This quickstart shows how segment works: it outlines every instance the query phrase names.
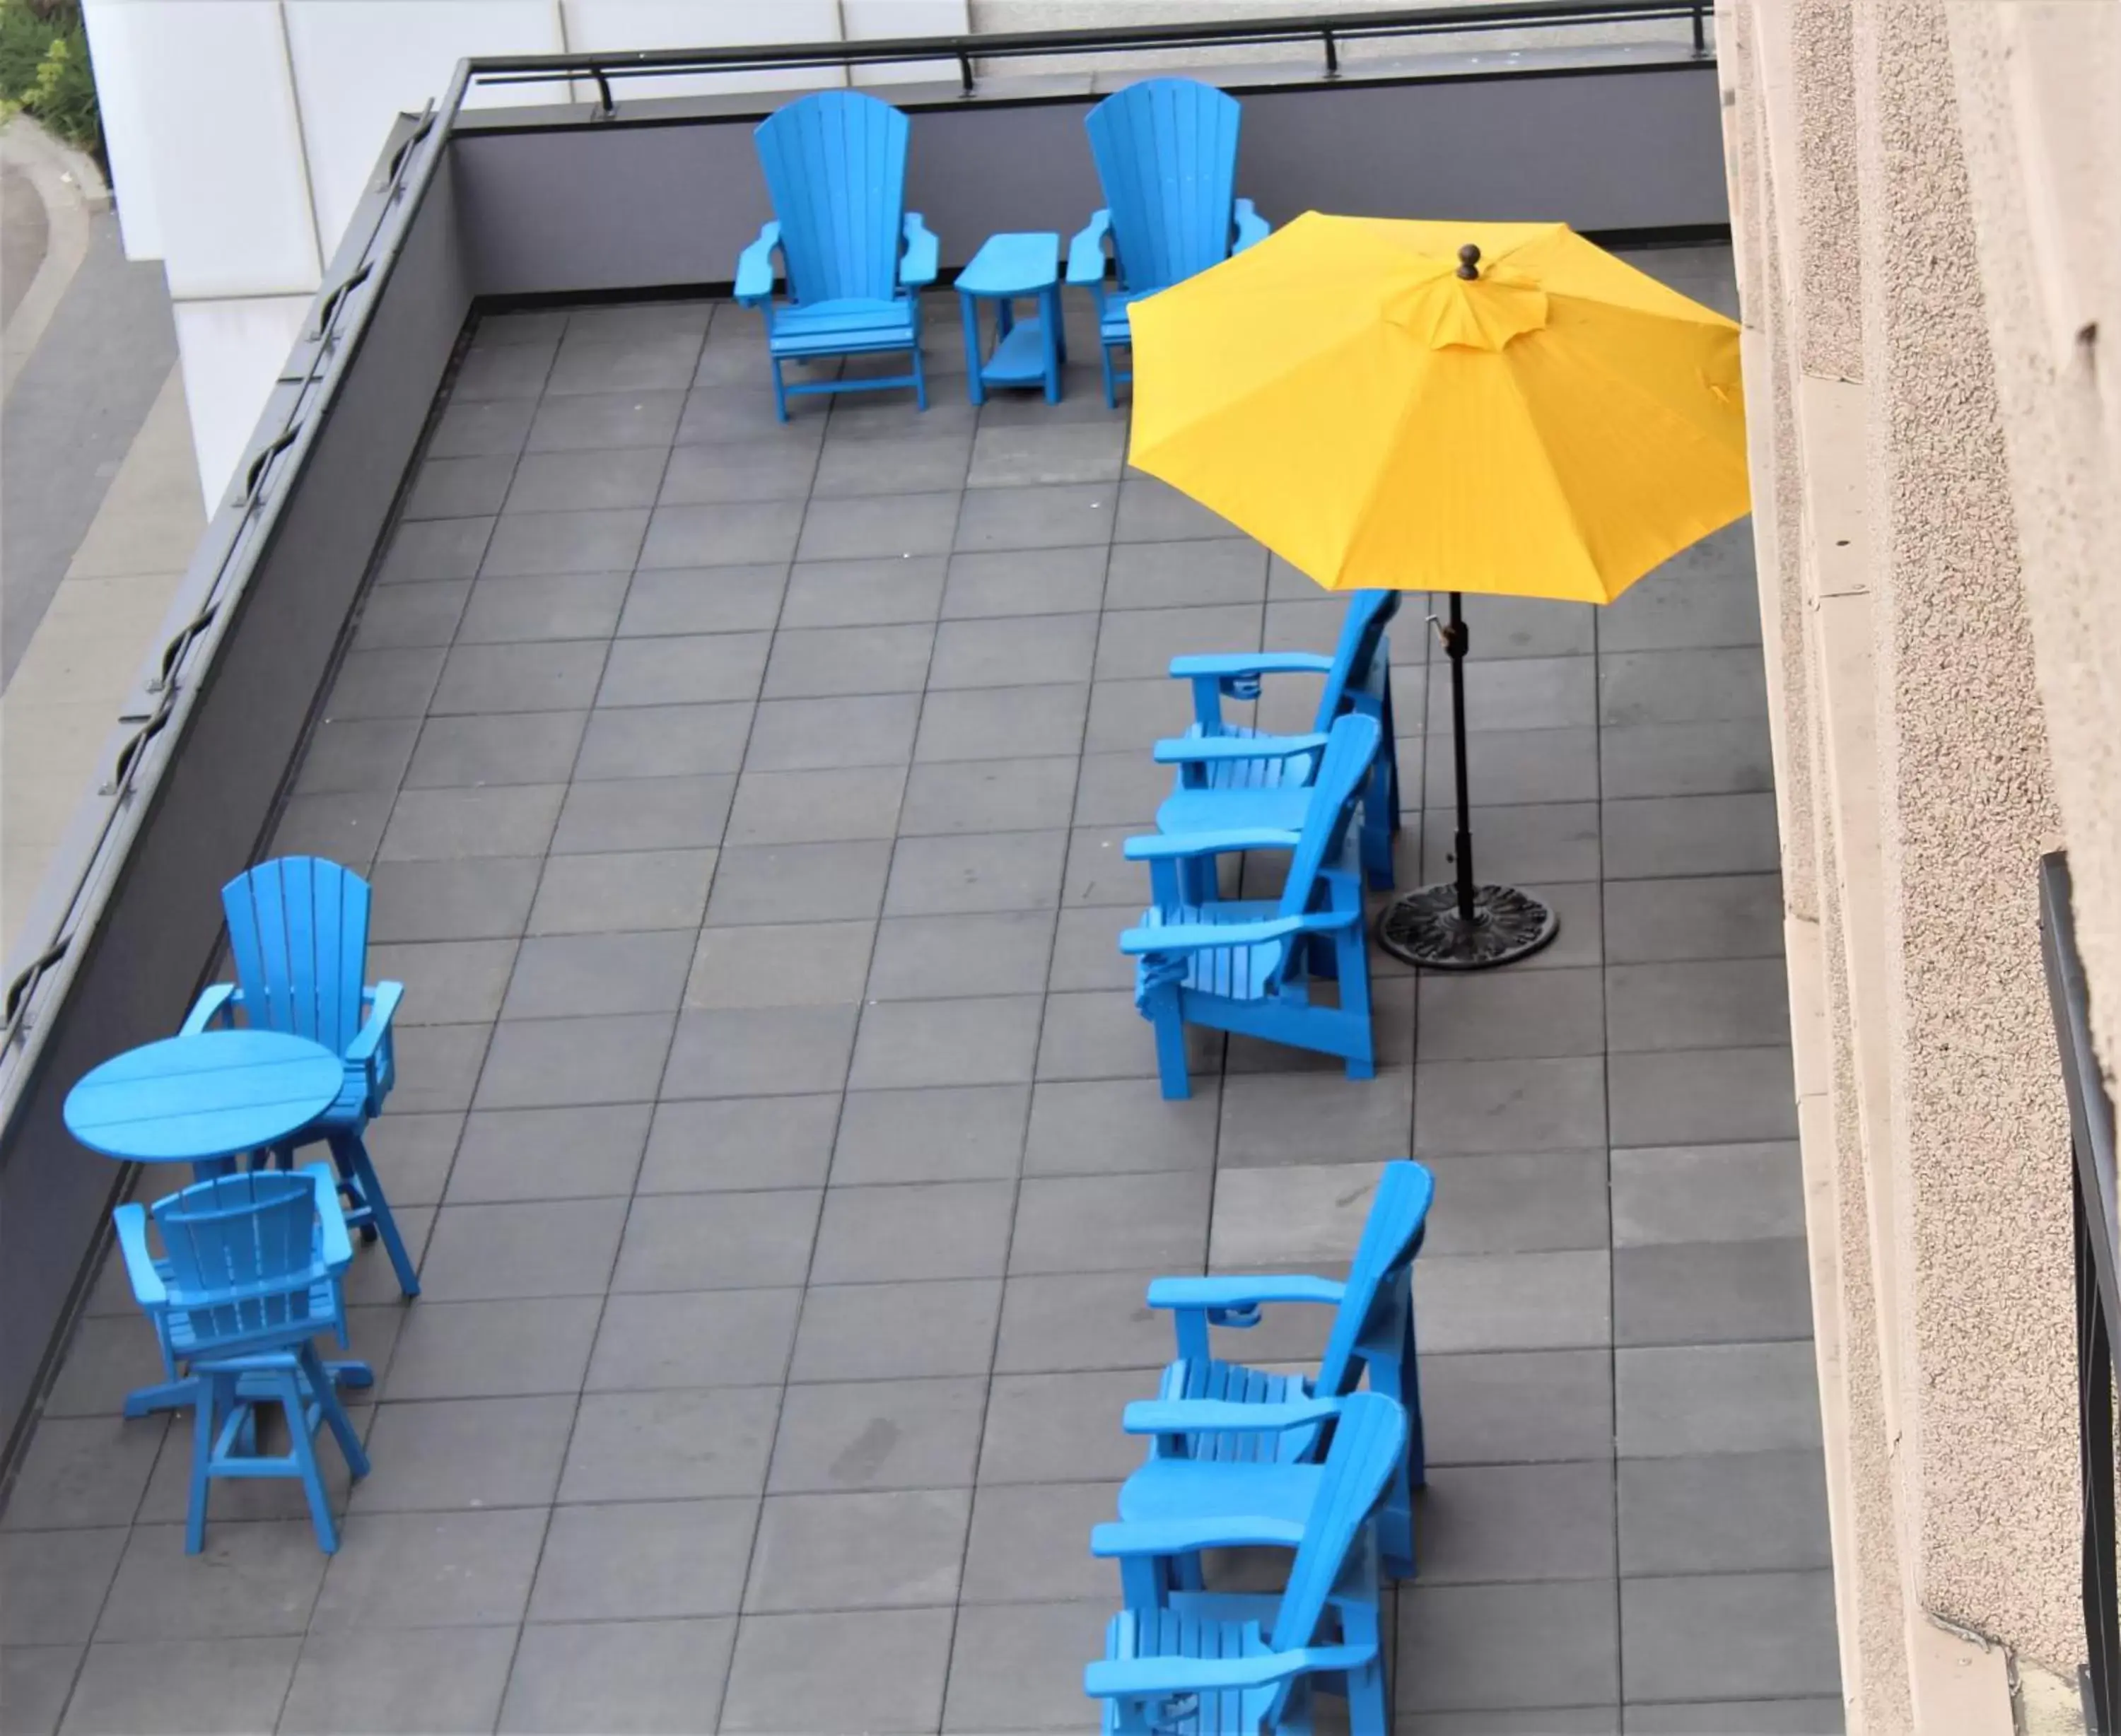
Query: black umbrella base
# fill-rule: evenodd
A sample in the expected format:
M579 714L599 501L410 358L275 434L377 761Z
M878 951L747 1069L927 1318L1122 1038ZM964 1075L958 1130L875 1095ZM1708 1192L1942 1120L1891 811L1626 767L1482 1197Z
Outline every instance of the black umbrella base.
M1459 890L1454 883L1428 886L1395 901L1378 919L1377 939L1386 951L1422 969L1471 970L1504 966L1538 951L1554 938L1559 929L1555 914L1540 901L1513 887L1485 884L1474 889L1472 920L1465 920L1459 913Z

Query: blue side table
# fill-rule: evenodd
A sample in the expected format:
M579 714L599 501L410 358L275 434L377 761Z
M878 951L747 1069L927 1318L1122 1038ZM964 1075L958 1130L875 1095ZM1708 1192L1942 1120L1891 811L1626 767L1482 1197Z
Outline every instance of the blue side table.
M1066 358L1060 300L1059 235L1049 233L1005 233L990 237L956 278L964 328L971 402L984 404L987 387L1043 384L1047 402L1058 403L1061 396L1061 367ZM980 300L995 302L994 348L982 361L978 308ZM1034 298L1037 313L1018 319L1012 303Z

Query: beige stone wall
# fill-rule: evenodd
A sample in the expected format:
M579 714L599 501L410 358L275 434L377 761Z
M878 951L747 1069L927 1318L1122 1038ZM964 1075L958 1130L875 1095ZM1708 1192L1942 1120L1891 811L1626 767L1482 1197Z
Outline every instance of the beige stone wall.
M2114 576L2121 415L2100 334L2121 333L2121 7L2106 0L1723 0L1718 23L1755 469L1755 526L1776 743L1792 990L1845 1680L1853 1729L1984 1728L1971 1704L2005 1720L1999 1669L1983 1673L1938 1621L1998 1638L2023 1660L2072 1672L2083 1650L2079 1605L2068 1149L2037 940L2035 859L2059 841L2071 849L2097 1029L2109 1069L2121 1047L2121 580Z

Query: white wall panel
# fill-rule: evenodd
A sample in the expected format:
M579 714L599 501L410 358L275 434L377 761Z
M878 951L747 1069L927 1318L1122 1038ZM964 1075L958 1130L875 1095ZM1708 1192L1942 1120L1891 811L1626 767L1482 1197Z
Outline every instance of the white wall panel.
M568 47L574 53L617 49L682 49L836 41L841 38L837 0L562 0ZM613 98L622 105L628 95L684 95L753 89L798 89L844 84L840 68L827 70L627 79L614 81ZM594 88L583 80L581 90L587 95Z
M473 55L557 53L562 48L557 0L285 0L286 22L319 232L327 258L335 249L375 164L394 116L443 97L459 59ZM474 91L474 103L565 100L565 86L513 86Z
M210 515L231 479L279 373L302 328L311 296L179 301L173 310L204 500Z
M969 0L841 0L841 10L845 35L849 41L925 36L951 36L971 34ZM890 62L854 67L852 81L858 86L957 79L958 68L950 62Z
M309 291L319 282L319 267L301 135L277 0L150 0L131 8L130 30L144 58L138 100L154 156L155 197L171 294L181 299Z
M146 7L140 0L86 0L84 12L104 136L126 256L136 261L158 259L163 256L164 241L155 183L156 149L144 106L143 86L156 73L153 60L138 25Z

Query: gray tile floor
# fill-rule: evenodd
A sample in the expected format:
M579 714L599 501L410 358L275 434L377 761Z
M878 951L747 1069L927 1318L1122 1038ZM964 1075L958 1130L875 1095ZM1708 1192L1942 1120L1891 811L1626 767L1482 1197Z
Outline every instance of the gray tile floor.
M1402 1732L1837 1730L1840 1716L1783 984L1774 813L1747 532L1719 534L1608 609L1475 599L1471 758L1483 868L1551 896L1564 926L1551 951L1509 973L1419 979L1379 961L1380 1077L1358 1085L1301 1054L1238 1040L1203 1045L1195 1101L1165 1105L1113 938L1144 893L1117 841L1149 821L1163 783L1146 750L1186 714L1163 665L1177 651L1330 645L1341 607L1185 499L1122 469L1124 417L1103 409L1084 332L1065 401L964 402L954 310L937 307L930 411L895 393L804 401L790 426L772 421L757 321L728 306L664 305L491 319L464 358L279 836L373 873L376 973L406 980L399 1084L375 1143L427 1287L404 1305L372 1251L357 1264L356 1338L381 1376L361 1416L374 1459L327 1562L282 1485L221 1489L203 1557L181 1554L184 1433L115 1416L119 1393L152 1368L150 1335L112 1283L83 1324L0 1531L8 1731L998 1731L1089 1728L1079 1680L1116 1589L1084 1547L1136 1452L1114 1423L1168 1352L1140 1288L1158 1270L1336 1266L1350 1249L1380 1161L1415 1152L1440 1184L1419 1288L1433 1478L1421 1506L1422 1576L1398 1596ZM1444 873L1448 756L1424 728L1424 635L1411 610L1395 644L1410 810L1402 878ZM1684 288L1728 301L1726 254L1647 255ZM1309 1354L1317 1321L1261 1330L1255 1358ZM1269 724L1302 724L1312 696L1292 682L1261 706Z

